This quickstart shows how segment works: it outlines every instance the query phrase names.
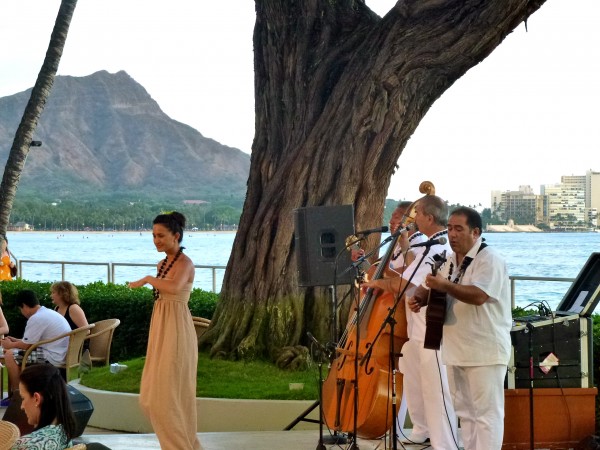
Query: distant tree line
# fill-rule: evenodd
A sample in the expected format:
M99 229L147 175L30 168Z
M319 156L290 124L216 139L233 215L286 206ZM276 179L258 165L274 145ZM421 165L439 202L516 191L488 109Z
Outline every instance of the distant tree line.
M83 200L44 200L34 196L17 197L10 218L10 223L13 228L20 222L28 224L36 230L57 231L75 231L79 230L98 231L126 231L151 229L153 220L160 212L177 210L187 217L187 229L210 230L236 230L242 208L243 199L221 196L216 196L203 204L185 204L183 200L176 200L119 196L102 195L97 198L91 198Z
M479 211L481 215L483 224L484 231L488 224L495 225L504 223L496 214L492 215L491 209L487 208L481 209L481 205L469 205L453 204L449 204L449 212L456 208L460 206L469 206ZM393 212L399 202L398 200L386 199L384 211L384 216L382 225L388 225L390 220Z
M11 216L10 222L13 227L20 222L26 223L36 230L46 231L77 230L102 231L134 231L151 228L152 221L160 212L176 210L182 212L187 217L187 229L197 228L199 230L231 230L236 229L242 209L243 199L216 195L206 203L198 204L186 204L181 200L132 197L124 194L115 196L102 195L98 197L81 200L70 199L66 200L47 200L31 195L17 197ZM399 201L387 198L382 225L389 223L392 213ZM481 212L484 225L504 223L496 216L491 214L491 209L487 208ZM460 205L449 205L450 211Z

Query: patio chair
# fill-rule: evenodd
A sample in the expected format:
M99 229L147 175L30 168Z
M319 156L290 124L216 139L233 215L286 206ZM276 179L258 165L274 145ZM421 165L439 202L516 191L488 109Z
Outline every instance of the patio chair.
M108 366L110 358L110 353L114 330L120 323L120 319L108 319L95 322L95 327L93 333L86 337L89 341L89 349L92 365L100 363Z
M82 351L83 343L89 332L95 327L94 323L86 326L78 328L67 333L62 334L54 338L37 342L37 343L31 345L25 352L22 363L22 371L26 366L30 355L33 351L47 343L56 341L66 337L69 337L69 342L66 356L64 364L57 366L60 369L64 369L65 381L68 382L70 369L78 367L80 363Z
M9 450L20 436L20 432L18 427L14 424L8 421L0 420L0 450Z
M201 336L205 333L211 322L211 320L200 317L192 316L197 337L198 341L199 340Z

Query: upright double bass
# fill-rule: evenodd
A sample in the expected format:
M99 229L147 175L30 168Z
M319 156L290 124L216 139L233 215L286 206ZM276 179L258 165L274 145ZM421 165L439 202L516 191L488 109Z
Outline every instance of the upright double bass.
M375 295L373 289L368 289L356 307L350 318L336 349L336 355L323 386L321 403L324 420L329 428L338 431L355 433L358 438L375 439L385 434L396 421L392 416L393 384L395 384L397 396L400 397L402 390L402 374L393 370L396 359L408 337L405 304L403 300L396 303L396 295L384 291ZM369 273L371 279L382 278L394 250L399 234L392 239L384 256L378 264L371 267L369 271L375 270L374 274ZM419 188L420 192L430 196L435 192L432 182L422 182ZM417 201L411 205L407 214L407 222L414 222L414 211ZM389 313L394 307L393 322L393 337L390 331L392 327L387 326ZM390 354L392 339L395 356Z

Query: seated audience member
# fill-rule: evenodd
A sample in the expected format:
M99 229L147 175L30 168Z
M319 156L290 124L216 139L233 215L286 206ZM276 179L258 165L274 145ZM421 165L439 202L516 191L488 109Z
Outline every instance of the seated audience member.
M9 390L9 396L17 389L21 363L19 356L37 342L54 338L62 334L70 332L71 328L65 318L56 312L40 305L35 293L30 290L21 290L16 297L16 305L24 316L28 319L22 340L9 336L5 337L1 342L4 349L5 364L8 372ZM66 337L56 341L45 344L37 349L36 362L46 362L56 366L64 363L70 338ZM6 405L5 398L2 402Z
M28 423L34 427L34 431L19 438L13 446L11 450L62 450L73 445L71 441L76 431L76 424L65 383L58 369L50 364L36 364L26 367L20 375L19 392L22 399L21 409L26 413Z
M72 330L80 327L87 326L88 322L84 312L80 305L80 302L77 289L74 285L66 281L62 281L56 282L51 286L51 295L52 301L56 306L54 309L66 319Z
M2 310L2 304L3 306L1 291L0 293L0 337L2 337L8 333L9 329L8 324Z

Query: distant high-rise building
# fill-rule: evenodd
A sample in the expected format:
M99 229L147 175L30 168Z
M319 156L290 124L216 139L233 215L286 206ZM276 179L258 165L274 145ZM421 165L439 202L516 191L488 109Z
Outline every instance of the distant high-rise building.
M495 190L491 192L491 213L493 214L498 213L501 204L502 198L502 192L499 190Z
M521 185L518 191L508 191L500 193L500 200L496 212L497 216L506 222L512 221L516 224L523 225L533 224L534 225L540 222L542 217L542 212L541 203L539 204L538 196L534 194L531 186Z
M545 196L546 209L545 214L547 223L553 228L578 228L587 226L588 222L586 214L585 201L585 176L575 176L561 176L561 183L544 185L541 194Z
M531 186L529 185L520 185L518 191L524 194L534 194L534 192Z
M585 187L586 191L585 200L585 207L593 209L600 210L600 172L595 172L591 170L587 170L585 177Z
M530 185L520 185L518 191L491 191L491 212L506 222L512 220L519 225L546 223L552 228L581 229L598 226L598 211L600 211L600 172L588 170L585 175L562 175L560 183L540 185L540 195L535 195Z

